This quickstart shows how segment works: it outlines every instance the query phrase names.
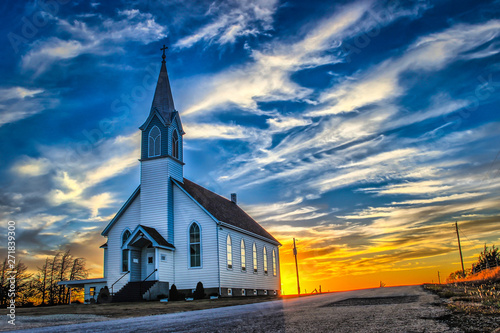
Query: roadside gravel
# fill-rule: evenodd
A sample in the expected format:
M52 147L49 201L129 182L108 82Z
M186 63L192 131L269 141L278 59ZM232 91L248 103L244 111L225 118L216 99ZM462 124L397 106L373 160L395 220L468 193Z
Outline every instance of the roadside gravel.
M445 308L434 305L439 301L437 296L424 291L421 286L406 286L404 287L380 288L336 293L307 297L187 312L95 322L82 323L73 325L40 328L20 332L52 333L75 332L195 332L332 332L348 333L353 332L378 332L383 333L398 332L464 332L457 328L450 328L444 321L438 320L451 312Z

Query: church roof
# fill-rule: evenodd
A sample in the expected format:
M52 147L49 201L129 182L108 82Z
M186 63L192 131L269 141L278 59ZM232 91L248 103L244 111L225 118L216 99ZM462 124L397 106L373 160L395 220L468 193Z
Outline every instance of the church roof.
M143 228L145 232L149 234L158 245L173 248L175 248L175 246L171 244L167 241L164 238L155 228L149 227L142 225L138 225Z
M218 220L225 223L261 236L279 244L279 242L258 223L235 203L199 185L184 178L184 183L175 182L183 189L207 211Z

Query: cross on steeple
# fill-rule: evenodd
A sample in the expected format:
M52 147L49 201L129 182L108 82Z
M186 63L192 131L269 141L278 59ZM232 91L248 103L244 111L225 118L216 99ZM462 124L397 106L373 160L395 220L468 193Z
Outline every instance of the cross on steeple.
M159 49L163 51L162 58L163 59L162 62L165 62L166 55L165 54L165 50L169 48L167 47L164 45L163 44L163 48Z

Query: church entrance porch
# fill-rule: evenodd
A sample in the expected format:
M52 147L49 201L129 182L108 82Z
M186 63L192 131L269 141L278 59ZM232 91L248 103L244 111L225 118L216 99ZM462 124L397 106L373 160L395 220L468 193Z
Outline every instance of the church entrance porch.
M152 242L142 235L128 244L128 248L130 249L131 256L130 279L131 282L136 281L153 281L158 280L157 275L157 269L156 264L157 260L156 255L156 249L152 247Z

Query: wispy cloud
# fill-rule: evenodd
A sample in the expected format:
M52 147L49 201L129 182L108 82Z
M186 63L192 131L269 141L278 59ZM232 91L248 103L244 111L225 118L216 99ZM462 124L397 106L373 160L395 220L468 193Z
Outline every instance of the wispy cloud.
M33 43L30 51L22 57L22 69L34 71L37 76L58 61L74 58L82 54L88 54L105 55L119 51L123 43L133 41L146 44L165 37L167 29L156 22L154 16L149 13L143 13L136 9L119 11L117 19L103 17L99 15L100 24L90 24L86 22L84 17L70 21L62 19L55 19L61 37L55 36L45 39L39 39ZM63 39L63 35L70 36ZM115 45L114 49L109 45Z
M99 209L110 207L116 201L114 193L102 192L94 195L91 190L96 186L112 178L127 172L137 165L137 156L139 156L139 136L135 134L127 137L120 136L114 139L105 140L95 145L94 149L84 153L80 153L70 147L63 147L53 146L40 148L42 156L37 158L33 158L25 156L12 167L12 171L20 177L34 177L46 175L50 180L52 188L37 189L44 191L38 194L46 198L47 202L53 206L58 206L66 204L88 208L94 218L98 216Z
M46 93L44 89L36 88L29 88L14 86L15 87L0 88L0 127L6 124L12 123L29 117L39 113L47 109L55 107L58 103L58 100Z
M201 27L197 28L192 34L182 38L173 45L178 48L188 48L202 41L209 44L213 43L220 45L232 44L241 37L254 36L265 33L272 29L273 20L273 16L278 6L278 0L272 0L244 1L238 0L233 0L229 1L214 1L204 16L209 18L209 22Z

